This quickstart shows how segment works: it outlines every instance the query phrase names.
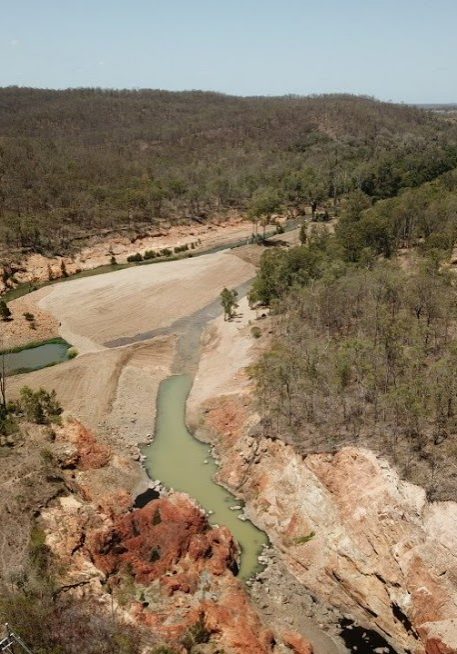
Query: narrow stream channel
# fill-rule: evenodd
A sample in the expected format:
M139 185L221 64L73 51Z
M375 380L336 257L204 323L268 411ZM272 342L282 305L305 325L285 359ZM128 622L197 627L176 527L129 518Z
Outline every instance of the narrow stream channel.
M249 520L241 520L242 508L234 496L213 480L218 468L211 456L210 447L194 438L187 429L185 422L185 411L186 401L192 385L192 377L186 374L172 376L163 381L159 390L155 437L153 445L147 448L147 468L152 477L160 479L167 487L186 492L209 512L209 523L227 526L241 548L241 559L239 571L240 578L246 579L252 576L259 568L258 557L263 544L267 542L265 534L254 526Z
M128 342L135 342L146 337L151 338L162 333L176 333L179 337L177 352L173 366L173 375L163 381L160 386L157 399L157 412L153 443L143 448L146 459L145 464L150 478L159 480L166 486L189 494L208 512L210 523L228 527L239 545L241 553L239 577L247 580L260 569L258 557L268 537L248 520L240 519L242 512L239 501L228 491L214 480L218 468L212 457L210 447L197 439L188 431L185 420L187 400L199 362L201 350L200 340L204 328L208 322L222 313L219 297L205 307L193 314L177 321L165 330L159 330L131 337ZM245 295L250 285L250 281L238 287L239 298ZM120 344L118 341L104 344L110 347L127 344L124 338Z

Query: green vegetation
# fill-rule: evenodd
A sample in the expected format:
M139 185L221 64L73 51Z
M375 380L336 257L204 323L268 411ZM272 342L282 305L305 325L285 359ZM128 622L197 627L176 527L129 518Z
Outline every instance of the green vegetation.
M325 450L349 443L364 444L387 455L396 464L403 476L426 487L431 498L455 499L457 485L448 464L449 458L457 455L457 388L455 380L457 361L457 292L455 274L440 263L445 253L425 246L418 235L420 250L427 255L421 258L418 253L406 271L392 257L396 242L387 252L383 238L373 239L378 230L355 230L353 241L348 236L347 227L354 203L350 203L335 236L323 234L310 238L308 246L265 252L250 297L251 301L270 305L273 313L273 344L252 370L257 382L258 399L266 434L289 441L302 452ZM372 210L362 209L362 220L367 222ZM390 213L383 218L390 230L392 218ZM363 198L359 196L356 204L363 207ZM356 250L350 247L358 237Z
M437 251L448 257L451 253L457 239L457 171L454 170L443 175L432 182L424 184L417 188L405 190L394 198L380 201L373 205L372 200L361 192L350 195L337 230L337 238L343 249L345 260L357 262L368 256L382 255L388 258L401 249L419 248L422 253Z
M211 632L206 628L203 615L201 615L198 621L191 627L183 638L181 643L185 648L187 652L192 653L194 646L201 644L209 643Z
M260 338L262 333L260 328L257 326L252 326L251 329L251 335L256 339Z
M143 256L144 261L145 260L149 260L154 258L157 256L158 256L156 252L152 250L146 250Z
M238 306L237 301L238 293L235 289L231 290L224 288L220 295L222 305L224 313L224 320L231 320L235 315L235 310Z
M294 543L299 545L301 544L305 544L310 541L314 538L316 534L315 531L311 531L309 534L299 537L298 537L294 539Z
M285 211L311 208L314 217L320 204L329 199L335 211L346 194L357 189L375 200L396 196L402 189L418 186L457 166L456 127L444 117L411 107L388 104L361 97L331 95L318 97L242 98L202 92L128 91L81 89L61 91L7 88L0 89L0 175L3 183L0 201L0 243L11 249L59 254L77 248L75 239L104 230L119 229L135 232L138 227L164 221L203 220L232 211L249 211L255 223L266 221L280 208Z
M0 611L2 618L13 626L16 631L35 654L106 654L111 651L120 654L139 654L142 648L138 630L122 623L101 611L97 606L86 599L61 598L53 594L51 586L46 583L42 575L42 567L48 565L46 546L41 544L38 548L33 547L31 565L34 570L28 570L17 589L2 587L0 598ZM39 556L35 558L38 550Z
M341 263L334 258L338 255L338 246L334 239L329 238L326 232L317 231L313 237L309 239L309 247L302 246L289 249L273 248L266 251L262 256L259 270L249 295L250 304L258 303L269 306L273 301L282 297L287 290L295 286L303 286L332 270L337 274L337 270Z
M18 412L23 415L28 420L40 424L59 423L62 412L62 408L57 400L55 390L49 392L42 388L35 392L26 385L20 390L20 399L17 406Z
M137 254L129 255L127 258L127 262L132 263L140 262L143 260L143 256L139 253L135 253Z
M0 316L1 320L6 321L10 320L11 316L12 315L10 310L5 301L6 300L0 300Z

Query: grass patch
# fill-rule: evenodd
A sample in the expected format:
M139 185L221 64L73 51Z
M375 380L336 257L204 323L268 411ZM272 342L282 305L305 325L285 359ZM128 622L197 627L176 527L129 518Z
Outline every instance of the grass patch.
M311 531L309 534L295 538L293 542L297 545L304 544L312 540L315 536L316 535L315 531Z
M64 359L51 362L41 365L37 367L23 367L12 370L6 373L7 377L13 376L21 374L25 374L39 370L55 366L68 360L69 359Z

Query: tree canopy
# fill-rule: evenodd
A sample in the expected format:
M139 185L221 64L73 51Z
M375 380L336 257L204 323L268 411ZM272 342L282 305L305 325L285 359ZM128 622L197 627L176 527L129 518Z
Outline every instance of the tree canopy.
M61 253L79 245L81 237L104 230L131 228L167 221L223 217L232 211L249 212L260 220L281 209L302 211L305 205L315 206L329 198L339 199L357 188L374 200L395 196L401 189L418 186L457 166L457 135L455 125L436 114L411 107L379 102L368 98L340 95L308 97L243 98L203 92L125 91L82 89L55 91L11 87L0 89L0 243L11 250Z

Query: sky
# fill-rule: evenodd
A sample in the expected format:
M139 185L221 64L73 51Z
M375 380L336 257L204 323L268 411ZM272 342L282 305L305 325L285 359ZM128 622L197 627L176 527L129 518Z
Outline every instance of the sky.
M14 85L53 88L81 87L138 88L158 88L172 90L202 89L240 95L313 94L331 92L347 92L374 96L380 99L412 103L457 102L457 0L98 0L0 0L0 86Z

